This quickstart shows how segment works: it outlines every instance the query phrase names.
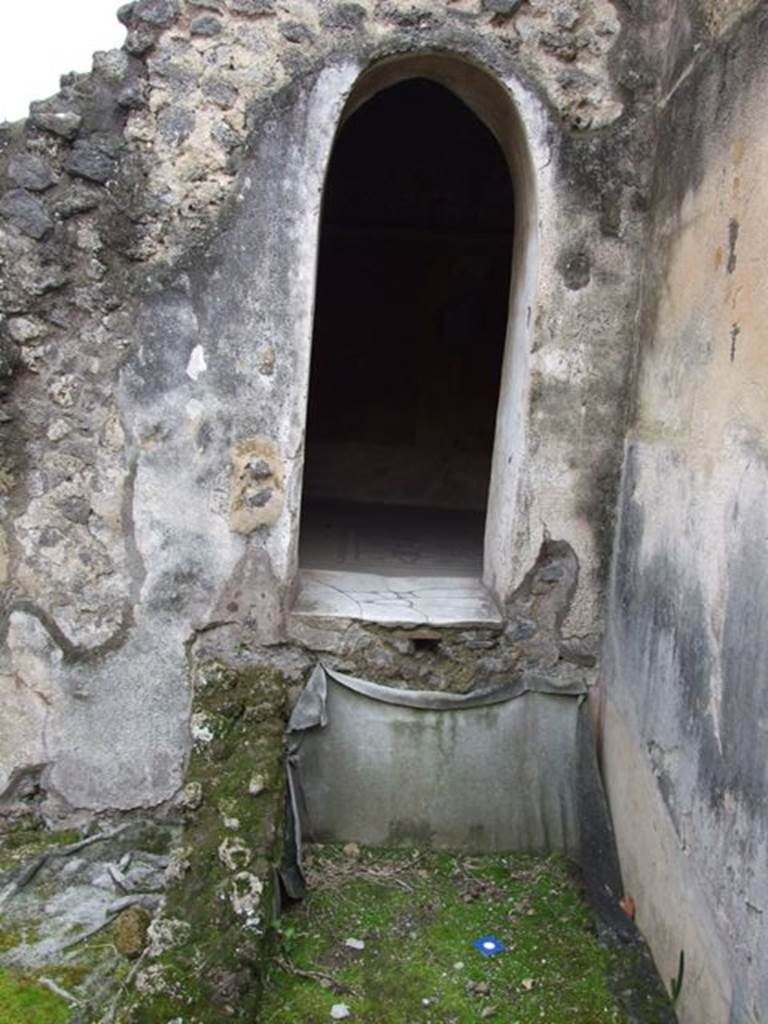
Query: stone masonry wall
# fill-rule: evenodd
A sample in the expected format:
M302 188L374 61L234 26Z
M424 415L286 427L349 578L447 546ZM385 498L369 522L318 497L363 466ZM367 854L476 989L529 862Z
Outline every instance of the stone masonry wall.
M617 479L652 145L653 100L660 86L647 54L659 25L655 16L618 9L610 2L303 3L260 0L142 0L119 11L128 31L123 50L96 55L92 74L65 76L59 95L33 105L28 121L2 127L0 222L3 381L2 510L3 647L0 691L6 732L0 745L0 789L9 801L42 784L49 810L149 807L168 799L182 783L191 700L186 660L201 633L228 623L247 644L284 642L298 515L316 238L323 177L338 117L355 79L371 64L406 53L447 52L484 67L512 90L538 170L538 264L523 398L524 467L507 543L520 569L507 585L512 594L533 564L545 533L572 545L582 580L562 635L593 659L598 645ZM247 501L253 486L273 495L255 517ZM252 483L248 474L254 458L265 467Z
M90 75L65 75L59 95L32 105L27 121L0 127L0 798L5 810L39 809L49 820L162 806L207 773L206 750L192 749L202 713L219 713L231 683L242 711L270 697L254 742L272 750L284 709L274 687L275 669L289 690L321 650L361 671L441 688L463 688L481 671L597 672L625 433L636 403L637 434L625 463L605 681L605 756L628 882L666 975L682 941L693 956L682 1006L692 1021L703 1006L723 1005L738 1024L766 1010L757 965L764 895L722 881L744 870L759 876L759 766L741 753L758 747L759 703L749 682L758 670L760 577L747 537L762 530L758 333L746 307L761 249L747 227L763 216L749 209L762 142L751 104L761 80L747 74L750 32L765 27L757 3L660 0L139 0L119 11L128 33L122 50L96 55ZM512 569L496 584L508 618L499 635L440 634L434 652L406 636L352 624L310 635L291 624L317 237L324 175L338 121L354 85L370 68L418 53L491 75L511 97L533 181L518 195L531 226L527 258L533 262L514 351L516 447L497 456L519 466L515 497L504 511L502 544ZM191 832L226 839L230 814L214 790L189 812ZM679 873L680 887L657 886L637 848ZM278 836L268 829L269 852L251 850L262 898ZM214 863L222 894L228 891L227 861L201 842L199 864ZM721 378L740 373L747 400L743 416ZM199 687L207 650L214 650L218 690ZM678 443L692 424L701 424L706 455L695 454L697 436ZM683 302L693 274L702 323ZM242 734L239 710L212 740ZM717 662L731 687L702 683ZM699 562L712 535L719 537L713 567ZM168 900L181 908L198 869ZM747 631L710 644L718 624ZM245 767L216 782L243 788ZM717 239L708 269L693 257ZM688 883L694 896L669 916ZM681 856L682 841L707 848ZM682 629L680 607L697 622ZM650 845L635 847L637 826Z

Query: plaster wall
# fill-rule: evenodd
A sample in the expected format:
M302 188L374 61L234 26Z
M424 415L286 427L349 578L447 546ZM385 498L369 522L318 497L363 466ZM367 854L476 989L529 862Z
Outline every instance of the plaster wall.
M662 108L655 199L655 226L646 273L635 417L626 448L604 670L603 761L626 889L636 900L639 925L650 942L663 979L675 978L680 950L686 953L685 977L678 1010L681 1021L742 1024L767 1019L768 997L765 951L768 940L768 776L765 756L768 698L768 546L767 328L768 198L765 187L768 135L764 114L768 78L764 57L768 43L768 13L762 6L690 67Z
M92 75L65 77L60 95L33 105L29 120L1 128L0 188L3 414L3 600L2 699L13 722L2 748L0 789L11 804L26 793L41 793L48 813L158 805L179 791L190 741L190 667L201 635L223 634L238 655L284 645L294 582L319 213L329 153L344 107L365 72L421 60L452 83L506 145L525 206L502 391L488 530L488 581L503 599L524 582L546 533L572 546L580 580L561 630L588 672L597 651L618 473L650 165L650 112L658 81L635 73L652 41L653 14L620 12L611 2L510 5L500 12L496 3L316 3L231 0L206 6L174 0L140 0L120 10L128 30L124 50L96 55Z

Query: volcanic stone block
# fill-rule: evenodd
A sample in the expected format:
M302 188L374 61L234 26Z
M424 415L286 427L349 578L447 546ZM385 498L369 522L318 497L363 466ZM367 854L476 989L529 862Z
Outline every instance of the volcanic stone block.
M50 165L43 159L35 154L27 153L21 153L12 157L9 163L8 171L9 175L20 188L35 191L44 191L56 182L57 177Z
M42 239L53 227L53 221L42 203L28 192L23 189L14 189L5 194L0 202L0 214L12 223L25 234L38 240Z

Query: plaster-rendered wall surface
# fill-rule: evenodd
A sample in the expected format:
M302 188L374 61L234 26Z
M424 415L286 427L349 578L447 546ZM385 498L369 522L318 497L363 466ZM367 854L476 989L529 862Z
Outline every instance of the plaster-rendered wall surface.
M124 50L96 56L92 75L66 77L60 95L35 105L27 122L0 127L0 192L2 434L0 564L4 582L0 694L6 725L0 746L0 790L7 800L42 799L49 812L158 805L180 788L190 739L189 667L200 636L224 629L238 652L285 642L295 563L318 225L325 170L339 116L358 77L371 65L406 54L445 53L495 79L522 129L520 161L533 169L527 193L532 259L518 306L509 359L513 397L497 465L515 465L515 491L498 522L494 542L504 569L496 584L503 597L519 586L534 563L545 530L575 551L580 581L561 631L584 667L593 664L600 637L602 595L608 567L652 150L652 108L661 86L651 60L667 6L632 13L606 0L517 3L497 0L332 3L297 0L139 0L120 9L128 30Z
M638 922L650 942L664 979L676 976L680 949L686 952L685 978L678 1011L684 1023L741 1024L768 1019L768 762L765 755L768 736L768 236L768 126L764 115L768 84L768 12L762 4L713 49L702 52L662 112L655 203L655 235L649 249L635 422L627 443L604 670L603 760L626 888L637 901Z

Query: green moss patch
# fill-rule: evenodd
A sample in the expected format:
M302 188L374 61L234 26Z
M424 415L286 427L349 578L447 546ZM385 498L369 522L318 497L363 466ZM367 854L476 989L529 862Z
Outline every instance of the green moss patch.
M70 1010L66 1002L49 990L38 984L34 978L25 976L10 970L0 968L0 1024L66 1024L70 1019Z
M171 879L163 915L150 926L150 946L135 979L135 990L123 1001L118 1020L138 1024L164 1024L171 1019L182 1018L186 1024L207 1024L224 1020L254 1021L258 1009L265 953L275 901L273 865L280 861L285 775L282 755L288 687L284 676L268 666L234 670L216 661L198 666L192 719L193 747L184 794L185 822L181 846L172 853Z
M24 941L25 937L20 928L14 926L0 928L0 954L16 947Z
M50 831L41 826L19 825L0 832L0 878L35 857L43 853L52 846L63 845L78 841L81 837L80 833L74 830Z
M281 948L268 974L260 1024L319 1024L330 1020L333 1004L345 1003L350 1012L349 1020L377 1024L429 1023L458 1024L486 1019L511 1024L615 1024L628 1020L614 995L618 960L634 957L634 951L609 949L598 943L591 914L569 865L558 857L496 856L469 858L434 852L413 854L366 851L350 859L335 847L315 847L309 860L309 896L278 922L277 935ZM486 958L471 943L488 933L501 939L508 951ZM659 1020L653 1004L648 1008L648 1024ZM351 938L365 943L360 951L346 943ZM631 985L631 962L621 978Z

